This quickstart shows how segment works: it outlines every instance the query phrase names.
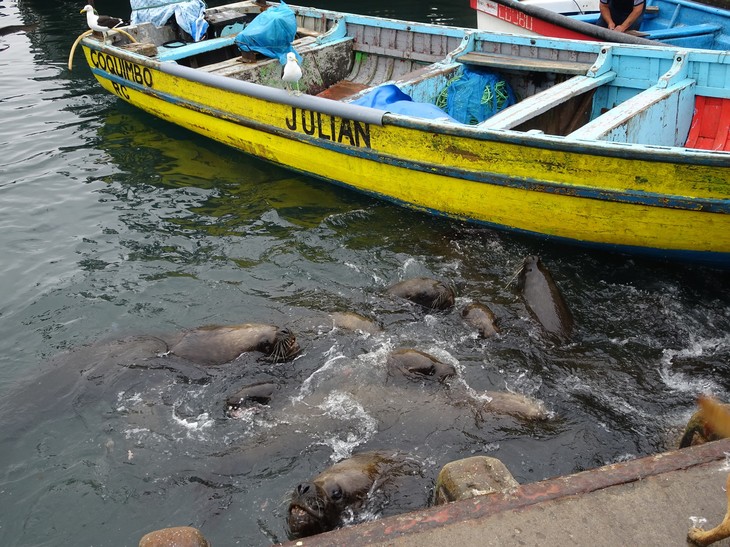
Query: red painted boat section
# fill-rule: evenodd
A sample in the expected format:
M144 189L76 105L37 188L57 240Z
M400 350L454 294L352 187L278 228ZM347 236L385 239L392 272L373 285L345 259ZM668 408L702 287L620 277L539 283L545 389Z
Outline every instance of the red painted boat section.
M730 151L730 99L725 99L710 97L697 96L695 102L695 110L688 137L685 147L722 151Z

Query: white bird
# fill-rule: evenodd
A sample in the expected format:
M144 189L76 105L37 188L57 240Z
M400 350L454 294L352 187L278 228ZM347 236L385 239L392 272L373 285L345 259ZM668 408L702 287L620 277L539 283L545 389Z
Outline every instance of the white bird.
M287 62L283 70L282 79L288 86L291 92L291 84L296 83L296 93L297 95L301 94L298 83L302 76L302 70L298 63L295 53L290 51L287 55Z
M107 32L112 29L117 27L123 24L123 20L121 19L104 15L97 15L93 6L87 4L79 13L86 13L88 27L94 31L101 32L104 37L104 43L107 43Z

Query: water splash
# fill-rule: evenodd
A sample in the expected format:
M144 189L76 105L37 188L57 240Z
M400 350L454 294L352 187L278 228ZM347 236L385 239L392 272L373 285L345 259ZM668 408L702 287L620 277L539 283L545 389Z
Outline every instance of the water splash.
M186 429L188 437L192 437L211 427L214 423L214 421L206 411L198 415L194 418L187 418L179 417L176 412L176 410L173 406L172 415L174 422Z
M714 381L708 377L701 377L694 373L691 378L686 374L672 369L675 363L675 359L696 359L702 357L711 357L722 351L726 351L730 345L730 335L722 338L700 339L690 340L689 346L680 350L670 349L663 349L660 363L659 374L662 381L672 390L685 393L697 394L701 393L710 394L716 394L722 391L721 387Z
M331 459L336 462L351 456L354 449L372 438L377 431L377 420L368 414L362 405L346 393L336 391L331 393L319 407L329 415L342 421L352 422L353 431L340 431L333 436L322 441L324 445L332 448L333 452Z

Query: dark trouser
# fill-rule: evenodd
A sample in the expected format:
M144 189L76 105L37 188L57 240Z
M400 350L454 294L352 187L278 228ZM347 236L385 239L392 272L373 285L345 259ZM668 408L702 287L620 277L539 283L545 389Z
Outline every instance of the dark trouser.
M616 25L620 25L628 16L631 12L621 12L612 7L609 7L611 13L611 17ZM643 17L643 12L634 23L626 30L639 30ZM605 28L609 28L606 22L599 14L599 17L595 24L599 26Z

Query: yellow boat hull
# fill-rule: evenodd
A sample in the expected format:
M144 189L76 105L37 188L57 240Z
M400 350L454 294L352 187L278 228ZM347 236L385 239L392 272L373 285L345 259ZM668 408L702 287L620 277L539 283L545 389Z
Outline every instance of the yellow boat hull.
M632 158L595 149L589 144L567 146L544 141L541 146L526 145L513 138L500 139L477 133L468 127L436 132L400 123L371 124L238 93L176 76L149 65L126 70L139 85L128 85L99 66L102 53L85 45L84 54L102 87L155 116L265 160L433 214L580 243L661 255L683 255L723 263L730 254L730 215L719 205L715 211L707 203L728 203L728 166L676 162L663 156Z

